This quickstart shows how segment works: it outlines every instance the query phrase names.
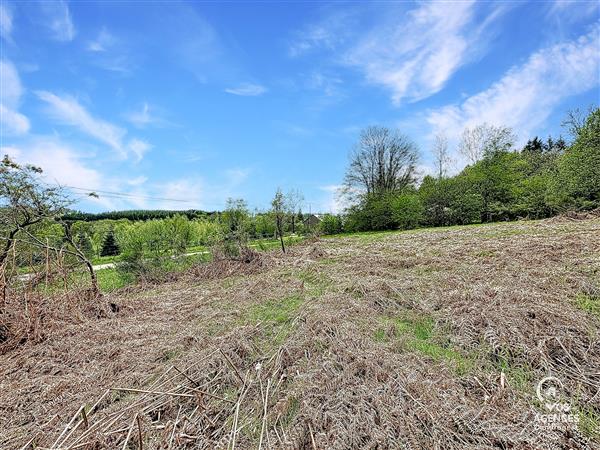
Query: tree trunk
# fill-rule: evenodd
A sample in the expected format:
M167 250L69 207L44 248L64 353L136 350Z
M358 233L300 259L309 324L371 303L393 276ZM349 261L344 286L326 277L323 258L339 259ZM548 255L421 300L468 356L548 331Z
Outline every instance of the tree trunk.
M87 267L90 274L91 283L92 287L92 291L95 297L99 297L100 296L100 292L97 279L97 276L93 267L92 263L86 258L85 261L84 261Z
M4 266L5 261L8 256L16 235L19 229L18 228L11 231L6 241L5 247L0 255L0 267Z
M282 251L284 254L285 252L285 247L283 237L283 232L282 221L279 217L277 220L277 232L279 235Z

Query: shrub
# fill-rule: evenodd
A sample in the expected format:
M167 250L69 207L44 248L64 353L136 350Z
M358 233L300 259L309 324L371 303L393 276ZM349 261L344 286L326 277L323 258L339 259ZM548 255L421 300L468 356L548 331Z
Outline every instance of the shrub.
M227 200L227 205L225 210L220 217L220 223L222 230L218 240L212 245L213 257L217 258L234 259L243 259L245 254L247 253L249 237L250 219L246 202L241 199L230 199Z
M119 243L121 250L121 261L118 266L123 271L132 273L138 276L149 277L158 276L172 266L174 259L184 254L191 242L192 234L192 226L186 216L175 216L166 219L135 223L123 229L119 237Z
M392 215L394 224L401 229L412 229L418 227L423 220L424 208L418 195L414 192L401 194L392 201L393 214Z
M337 215L327 214L322 217L320 224L319 225L319 230L322 234L329 235L341 233L343 230L343 223L341 217Z

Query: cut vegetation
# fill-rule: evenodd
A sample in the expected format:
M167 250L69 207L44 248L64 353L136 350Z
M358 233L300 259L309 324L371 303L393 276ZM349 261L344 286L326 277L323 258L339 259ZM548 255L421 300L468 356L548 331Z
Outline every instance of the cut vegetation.
M12 316L11 327L23 327L21 334L6 329L0 360L0 448L19 448L29 443L35 448L75 449L296 448L317 449L380 448L582 449L600 446L600 338L599 334L600 220L558 218L538 221L346 236L312 241L287 248L287 253L256 253L246 261L218 261L194 266L161 283L119 290L88 303L74 292L62 294L59 299L28 297L38 315ZM549 374L562 380L565 395L579 421L578 429L536 430L535 415L545 410L536 397L536 383Z

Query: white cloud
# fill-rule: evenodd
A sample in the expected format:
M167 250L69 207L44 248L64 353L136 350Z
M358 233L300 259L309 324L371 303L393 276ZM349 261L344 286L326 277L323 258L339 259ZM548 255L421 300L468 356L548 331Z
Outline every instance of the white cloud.
M202 209L203 185L201 181L197 179L192 180L186 179L180 179L178 180L170 181L160 187L161 197L177 200L186 200L186 202L177 202L169 200L165 200L160 204L160 208L167 209L184 209L193 208Z
M289 45L288 52L291 57L296 57L319 49L334 50L345 42L353 34L352 30L356 27L354 11L347 10L342 12L338 11L330 15L323 20L319 22L308 25L295 34L293 42Z
M73 97L60 97L48 91L36 91L38 97L50 106L50 114L56 119L68 125L74 126L78 128L83 132L107 144L119 153L122 157L126 157L126 151L123 147L122 140L126 133L125 130L108 122L94 117L81 105Z
M348 199L342 195L343 185L325 185L318 188L325 193L325 196L319 204L314 206L319 210L313 210L313 212L320 212L338 214L350 206Z
M31 127L28 118L17 111L23 91L23 88L17 70L11 62L6 60L0 60L0 83L2 87L0 90L0 125L2 134L11 135L19 135L27 133Z
M135 126L139 128L144 128L148 126L160 126L169 124L167 121L160 117L155 113L155 108L150 107L149 103L143 103L141 110L137 111L133 111L125 115L126 120L127 120Z
M4 4L0 4L0 36L8 42L12 42L12 38L11 35L13 27L13 17L12 12L9 8L8 5L3 3Z
M244 83L236 87L230 88L225 89L225 92L235 95L242 96L258 96L264 94L267 90L265 87L257 84L248 83Z
M598 47L600 27L596 26L588 33L573 41L564 42L535 52L521 65L513 67L499 80L489 88L466 99L461 104L449 105L430 112L427 121L437 130L444 130L450 139L457 140L463 128L484 122L512 127L521 138L529 136L535 129L543 124L552 112L565 98L582 93L600 85L600 54Z
M357 67L364 72L368 81L384 86L392 91L392 101L397 104L406 98L414 101L425 98L441 90L447 81L472 55L476 37L474 27L469 27L473 21L475 2L470 1L449 4L444 2L426 2L405 14L404 18L399 20L395 16L393 23L377 27L348 52L345 62Z
M133 138L135 139L130 140L128 144L128 149L135 155L137 162L142 160L146 152L150 150L152 146L146 142L139 139Z
M132 179L127 180L127 184L134 186L138 186L144 184L148 179L147 177L143 176L139 176Z
M245 181L249 176L251 172L251 168L234 168L226 170L225 172L230 189L239 185Z
M89 42L87 46L87 50L93 52L105 52L117 42L115 38L106 28L102 28L95 40Z
M481 55L492 35L490 27L500 16L512 6L507 4L487 5L470 0L453 2L418 2L416 7L407 10L406 3L389 5L377 10L368 10L358 7L339 15L332 14L324 21L305 28L289 50L293 57L318 48L329 50L334 63L354 68L363 73L368 82L388 89L395 105L405 101L418 101L439 92L459 68ZM355 33L358 28L362 33Z
M30 124L28 118L19 112L9 109L4 105L0 103L0 123L2 136L3 134L11 135L19 135L26 134L30 128Z
M53 138L42 137L31 140L26 144L18 146L2 147L0 153L7 154L18 162L32 164L43 168L43 178L49 183L65 186L85 187L91 191L95 189L106 189L106 181L99 171L90 167L78 154L76 150ZM86 200L99 204L106 208L110 208L114 206L110 199L86 197Z
M127 135L127 130L108 122L93 116L73 97L65 96L61 97L48 91L35 91L38 97L49 105L49 114L55 119L64 124L76 127L84 133L111 147L123 159L132 154L138 162L142 159L146 152L152 148L150 144L142 140L135 138L130 139L126 145L124 143L125 136Z
M76 32L68 5L64 0L57 0L55 1L46 1L40 3L40 8L45 17L45 24L52 34L54 39L58 41L65 42L71 41L74 39Z
M4 104L13 107L17 106L23 93L23 88L17 71L14 65L9 60L0 60L0 79L2 83L2 89L0 89L0 101Z

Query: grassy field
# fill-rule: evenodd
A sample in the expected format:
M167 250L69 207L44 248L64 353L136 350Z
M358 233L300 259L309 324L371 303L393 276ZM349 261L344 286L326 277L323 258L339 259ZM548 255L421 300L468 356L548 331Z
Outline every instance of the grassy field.
M0 357L1 448L18 448L33 439L37 446L61 448L241 448L347 449L352 448L527 449L594 448L600 445L600 220L550 220L332 237L294 245L286 255L264 251L249 263L217 262L195 266L166 283L110 293L95 306L73 297L39 339L30 339ZM539 381L550 374L561 380L561 401L567 403L577 426L560 424L545 430L535 418L548 412L535 393Z

